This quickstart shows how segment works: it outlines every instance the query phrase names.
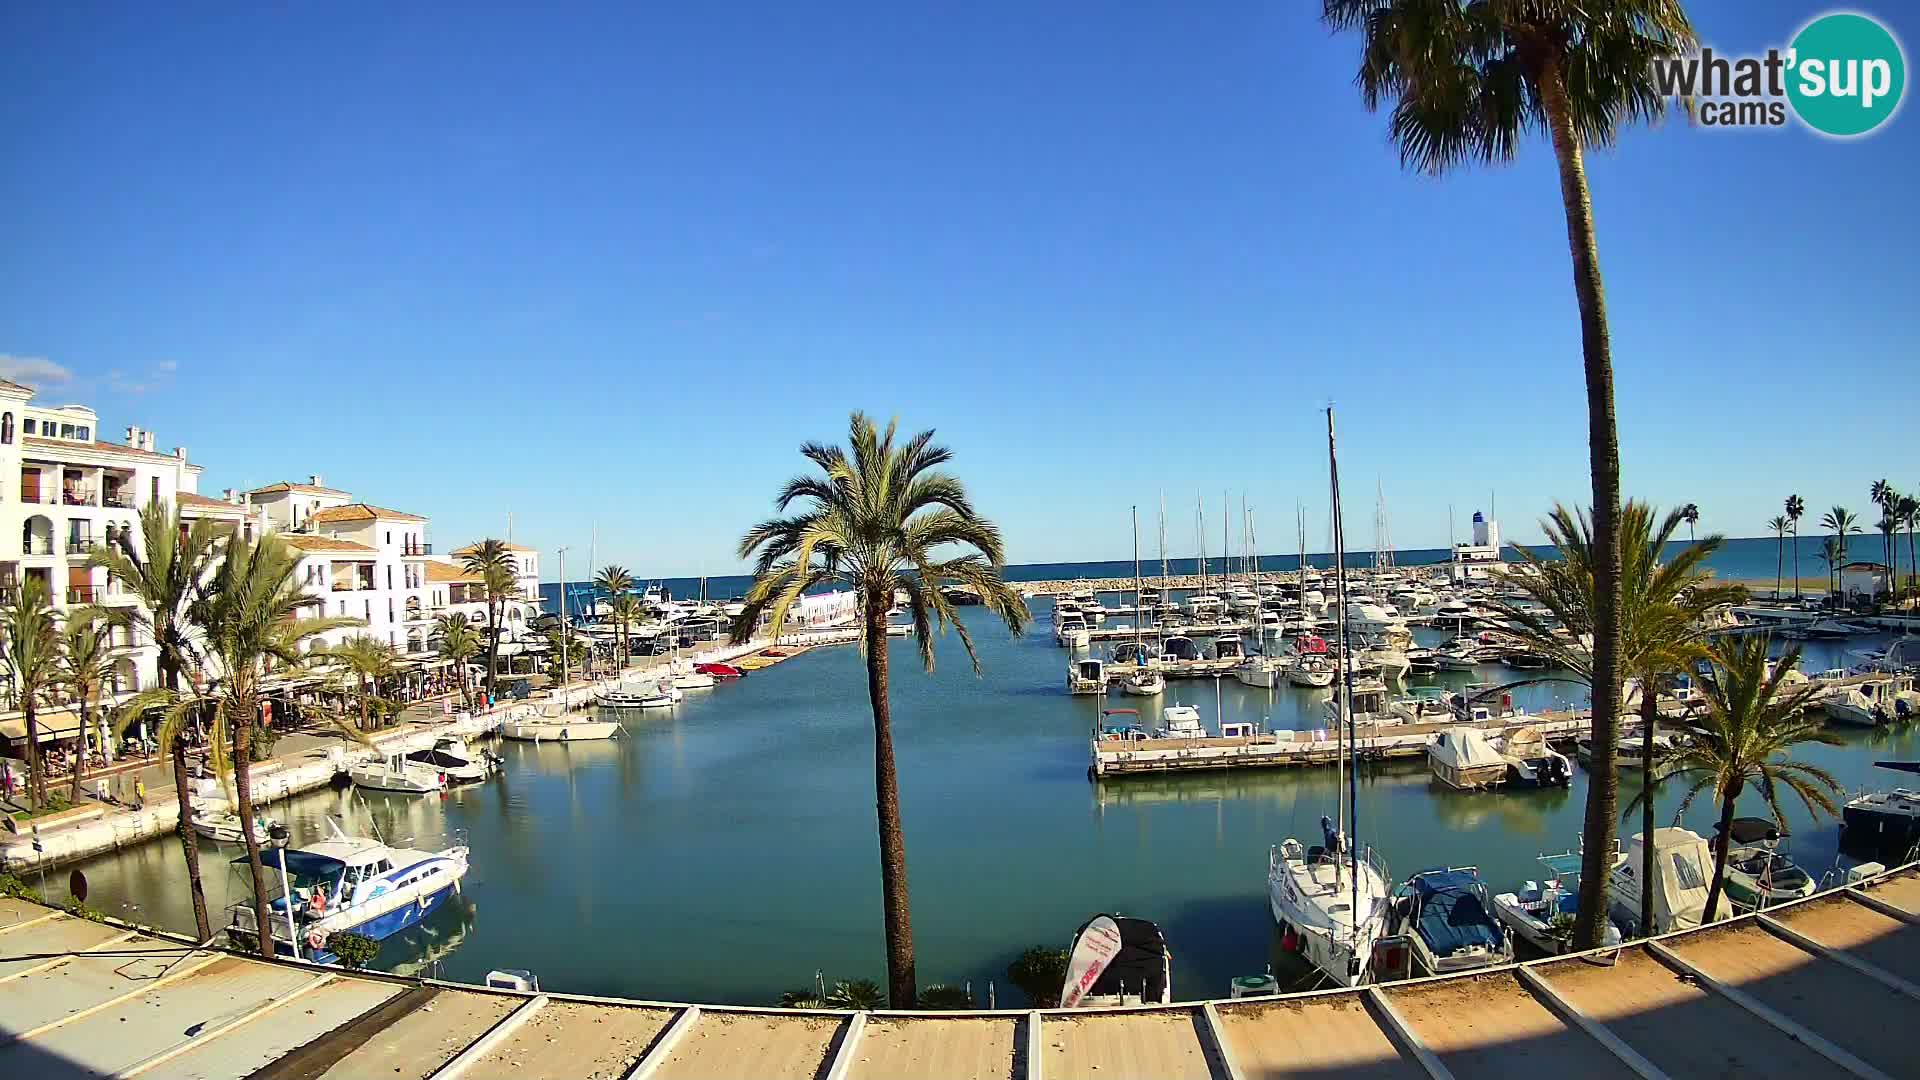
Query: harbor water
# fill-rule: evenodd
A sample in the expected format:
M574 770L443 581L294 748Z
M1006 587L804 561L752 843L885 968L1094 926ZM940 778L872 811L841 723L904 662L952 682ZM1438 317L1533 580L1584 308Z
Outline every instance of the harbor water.
M677 709L625 714L625 739L574 745L503 743L504 774L481 785L430 798L323 791L272 807L302 843L322 836L327 815L408 846L472 845L472 869L460 898L413 932L388 942L375 966L477 982L489 968L529 967L547 989L654 999L766 1003L815 979L884 978L873 791L871 721L858 649L824 647L734 682L691 692ZM1013 640L979 608L965 609L984 670L976 676L952 633L937 640L937 671L923 675L913 639L892 639L892 689L920 983L971 983L982 1004L991 979L1002 1007L1024 1003L1005 981L1006 964L1031 944L1061 946L1093 912L1120 912L1158 921L1173 948L1176 997L1224 996L1230 977L1261 972L1275 959L1275 937L1265 889L1268 848L1290 836L1314 839L1338 804L1332 768L1088 780L1088 736L1101 708L1139 707L1150 724L1164 705L1193 704L1211 728L1221 716L1300 730L1320 726L1327 691L1250 689L1230 680L1174 681L1161 699L1069 697L1063 687L1068 654L1052 642L1043 600L1027 633ZM1438 787L1419 761L1369 767L1360 779L1358 836L1384 854L1396 878L1439 865L1477 865L1496 892L1543 875L1534 858L1577 845L1587 777L1577 764L1571 790L1466 794ZM191 930L178 845L166 838L85 863L94 905L115 916ZM1872 761L1920 754L1920 737L1838 730L1846 745L1807 747L1801 758L1828 767L1850 790L1894 784ZM1836 862L1838 821L1814 821L1793 801L1787 850L1816 877ZM215 906L240 898L239 849L206 847L205 877ZM1533 710L1576 702L1581 689L1563 684L1520 688L1516 702ZM1885 639L1811 645L1805 668L1826 669ZM1686 815L1689 826L1707 835L1715 812L1707 796ZM1638 784L1629 772L1621 785L1623 810ZM1660 823L1670 821L1677 794L1661 799ZM1493 667L1482 678L1516 677Z

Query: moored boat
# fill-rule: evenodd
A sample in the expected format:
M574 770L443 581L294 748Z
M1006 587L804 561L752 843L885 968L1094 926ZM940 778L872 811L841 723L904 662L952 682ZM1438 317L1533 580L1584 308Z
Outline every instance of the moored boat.
M500 759L489 750L472 750L459 736L440 736L430 749L415 751L406 755L409 761L436 769L445 777L449 784L482 782L491 776L499 767Z
M1723 882L1727 897L1741 910L1762 909L1811 895L1816 889L1814 879L1777 848L1784 835L1773 822L1762 818L1742 817L1732 820L1729 830L1730 842Z
M1436 779L1457 790L1479 790L1496 786L1508 780L1509 763L1493 745L1486 732L1478 728L1460 726L1442 730L1426 748L1430 771Z
M1510 962L1513 950L1501 922L1490 910L1491 900L1476 867L1434 869L1412 876L1394 902L1394 932L1408 936L1415 968L1419 974L1441 975Z
M354 785L364 790L402 794L424 794L442 791L447 787L447 775L433 765L411 761L403 754L395 753L378 760L354 765L349 768L348 775Z
M538 715L511 719L503 723L500 730L503 738L536 742L551 741L565 742L605 740L614 737L620 729L619 722L595 720L582 713L568 713L559 702L545 704Z
M225 844L242 844L245 840L242 830L242 820L237 814L230 811L211 812L199 811L191 817L191 826L195 833L206 839ZM281 824L277 820L257 814L251 830L256 843L263 846L271 843L272 830Z
M1555 955L1567 951L1578 908L1578 881L1581 859L1579 852L1568 852L1560 855L1540 857L1538 861L1549 870L1549 876L1538 882L1529 879L1517 892L1497 894L1492 899L1492 909L1495 915L1517 938L1545 955ZM1604 945L1611 946L1620 944L1622 937L1617 926L1609 919L1604 930Z
M1090 919L1076 931L1068 952L1068 965L1058 1002L1065 1008L1171 1004L1171 954L1162 931L1149 920L1102 914Z

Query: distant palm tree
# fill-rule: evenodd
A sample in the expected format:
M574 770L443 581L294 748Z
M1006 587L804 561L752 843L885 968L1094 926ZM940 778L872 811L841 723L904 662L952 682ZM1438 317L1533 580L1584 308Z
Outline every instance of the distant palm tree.
M1909 543L1910 585L1920 581L1920 552L1916 551L1915 533L1920 526L1920 498L1912 495L1902 495L1898 503L1897 513L1907 531Z
M1883 548L1886 554L1890 589L1889 602L1893 592L1897 592L1898 577L1895 562L1895 537L1901 523L1889 512L1884 514L1875 527L1883 534Z
M386 703L378 697L379 683L397 672L395 651L388 643L368 634L356 634L347 637L337 645L320 651L320 655L338 662L354 677L359 720L358 727L363 732L378 726L375 711L384 712Z
M59 681L59 638L46 584L39 576L29 576L19 585L17 598L0 611L0 635L5 635L0 650L0 663L11 680L17 706L22 710L28 767L27 790L29 808L35 811L47 805L47 779L39 741L38 708L42 696Z
M1693 722L1693 740L1665 758L1668 779L1690 784L1675 814L1676 823L1700 793L1710 790L1721 806L1720 824L1713 845L1715 862L1703 922L1715 919L1728 853L1730 829L1738 799L1750 785L1761 794L1775 823L1786 823L1780 797L1783 789L1799 797L1810 813L1839 813L1831 796L1843 790L1832 774L1815 765L1792 760L1794 748L1806 743L1841 744L1842 738L1825 730L1824 722L1806 708L1819 688L1810 682L1783 693L1782 680L1800 659L1797 648L1777 662L1769 662L1770 640L1765 635L1714 639L1711 660L1701 680L1706 711Z
M358 619L302 616L315 603L297 579L299 554L273 532L251 541L239 535L230 536L222 559L190 608L190 617L203 629L211 657L218 662L219 686L213 697L214 729L228 732L236 765L232 772L238 815L244 823L256 820L251 788L252 737L263 716L262 678L274 667L296 668L304 662L303 645L321 633L341 627L365 625ZM273 956L267 883L260 859L259 837L253 829L243 829L262 956Z
M610 609L622 597L630 598L634 585L632 577L625 568L617 565L609 565L595 577L596 590L609 598ZM626 666L629 655L627 651L624 627L616 623L616 645L618 656L615 669L616 673Z
M1840 589L1839 581L1835 577L1847 561L1847 534L1861 532L1855 515L1842 506L1835 505L1822 517L1821 526L1834 534L1834 544L1829 558L1830 596L1838 596Z
M644 604L629 591L615 596L609 603L609 614L616 626L620 651L618 667L624 669L631 656L631 631L644 617Z
M1889 569L1890 586L1897 586L1898 574L1895 566L1893 534L1899 527L1897 510L1901 494L1884 477L1870 484L1870 501L1881 510L1881 522L1876 526L1883 534L1883 556ZM1890 519L1893 523L1892 530L1885 527Z
M1796 600L1801 599L1801 592L1798 555L1798 522L1805 512L1806 508L1804 500L1796 493L1787 497L1784 505L1785 515L1791 524L1793 539L1793 559L1795 567L1795 578L1796 582L1795 595Z
M1776 586L1773 597L1776 601L1780 598L1784 567L1784 550L1785 534L1789 526L1787 519L1783 516L1776 516L1768 522L1768 527L1776 533Z
M486 689L490 701L496 697L498 655L505 602L517 592L514 557L504 541L488 538L468 548L462 559L465 571L481 578L486 601L488 635Z
M442 615L436 622L432 636L441 658L452 661L457 672L463 700L468 709L474 706L468 674L468 661L482 650L481 638L470 624L465 614Z
M217 555L223 538L210 519L200 518L188 525L182 519L177 506L155 499L141 509L137 543L134 529L121 529L116 543L90 556L88 566L101 566L136 602L127 612L131 625L146 633L156 645L160 686L178 692L183 674L199 660L198 630L186 613L206 572ZM190 895L200 942L210 940L212 933L197 851L198 838L190 826L193 813L185 733L194 727L190 721L184 729L176 728L169 737L155 737L159 748L170 757L177 804L176 837L186 864ZM142 710L128 708L123 714L131 725L139 722Z
M1687 503L1679 513L1689 528L1689 539L1690 543L1696 539L1694 531L1700 516L1700 512L1697 504Z
M977 513L961 481L939 470L953 455L926 430L896 445L896 423L881 432L865 414L851 415L847 449L807 442L800 452L822 472L790 479L775 500L780 513L799 502L802 512L765 521L749 530L739 544L740 558L757 557L754 582L730 634L736 644L748 641L766 615L771 636L777 641L793 604L811 587L838 580L853 587L861 613L868 688L874 727L876 802L881 862L889 998L896 1007L909 1007L917 997L905 851L891 723L887 622L896 592L906 596L925 670L934 669L933 628L953 625L977 672L980 666L969 631L941 589L948 582L964 583L1017 636L1030 617L1021 595L1003 581L1004 547L998 527ZM961 553L941 558L942 549L957 549Z
M1555 154L1580 323L1587 399L1597 605L1595 612L1593 755L1598 772L1610 773L1616 748L1621 636L1618 607L1621 546L1616 526L1621 509L1619 450L1609 329L1584 155L1588 147L1612 147L1627 124L1663 115L1668 99L1654 79L1653 60L1691 52L1696 36L1678 0L1617 0L1602 4L1564 0L1510 3L1415 0L1323 0L1323 21L1336 30L1357 30L1364 36L1357 82L1370 110L1392 101L1389 131L1403 165L1434 175L1473 162L1501 163L1513 160L1524 137L1546 134ZM1585 821L1589 835L1611 834L1616 807L1608 784L1589 789ZM1587 915L1581 947L1599 947L1601 928Z
M112 644L112 632L127 621L120 610L88 605L69 610L61 628L56 679L79 706L79 731L71 788L70 803L79 803L88 740L94 733L94 710L98 705L103 688L113 680L119 655Z
M1671 511L1656 524L1653 507L1631 500L1623 506L1621 517L1622 560L1620 611L1622 623L1621 665L1638 683L1645 761L1651 758L1660 684L1668 675L1687 670L1704 652L1704 615L1717 606L1738 601L1746 594L1739 586L1713 586L1706 560L1724 543L1724 537L1713 533L1663 562L1662 557L1684 517L1684 509ZM1557 552L1547 557L1515 545L1529 572L1510 579L1534 604L1524 607L1495 600L1492 605L1513 624L1528 647L1546 656L1591 688L1593 663L1589 645L1597 583L1593 568L1592 530L1588 518L1557 505L1542 527ZM1582 887L1578 922L1591 919L1603 934L1607 867L1598 860L1582 871L1595 879L1596 888ZM1583 837L1583 850L1613 851L1613 834ZM1595 771L1591 783L1618 785L1618 774ZM1647 830L1652 828L1653 801L1644 799L1643 817ZM1649 768L1642 796L1656 785L1657 773ZM1650 888L1650 867L1642 867L1643 888Z

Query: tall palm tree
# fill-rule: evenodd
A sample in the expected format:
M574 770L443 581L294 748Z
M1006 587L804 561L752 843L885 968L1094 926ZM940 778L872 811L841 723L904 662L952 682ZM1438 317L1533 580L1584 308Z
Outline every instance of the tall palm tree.
M1876 527L1883 535L1883 549L1886 554L1889 579L1890 601L1893 593L1897 591L1898 578L1894 555L1895 551L1895 539L1900 523L1890 511L1883 514Z
M120 530L115 544L90 556L88 566L101 566L137 603L128 613L130 624L157 646L161 687L178 692L183 674L199 658L198 630L187 617L187 609L201 581L218 552L221 537L210 519L197 519L189 526L183 523L177 506L156 499L141 509L137 543L133 529ZM186 866L199 941L211 940L212 934L198 857L197 837L191 827L192 804L185 732L191 731L191 724L158 741L171 760L178 811L176 834ZM141 712L129 709L127 716L136 723Z
M1807 743L1841 744L1842 740L1806 709L1818 687L1807 682L1790 692L1783 692L1782 680L1799 659L1797 648L1776 663L1769 663L1770 641L1765 635L1714 639L1711 660L1701 682L1706 711L1695 721L1694 740L1667 756L1669 780L1690 783L1675 815L1676 822L1698 795L1710 789L1720 803L1719 830L1713 845L1715 863L1703 920L1710 922L1716 917L1728 851L1730 828L1738 798L1750 785L1761 794L1776 824L1785 824L1780 800L1783 789L1799 797L1811 814L1838 814L1832 795L1843 791L1835 777L1816 765L1791 760L1794 747Z
M94 710L98 705L102 690L115 677L115 664L119 656L112 643L112 632L126 621L118 610L87 605L69 610L60 631L56 679L78 705L80 738L73 772L70 802L77 804L80 798L86 743L94 728Z
M0 648L0 665L9 677L24 720L28 766L27 796L30 809L38 810L47 803L47 779L41 751L37 713L40 698L58 681L60 642L46 584L39 577L29 576L20 585L16 600L0 611L0 634L4 634L4 644Z
M454 663L457 671L463 700L469 710L474 706L468 677L467 662L481 651L482 645L479 635L470 624L465 614L442 615L436 622L432 636L441 657Z
M1514 159L1524 135L1546 134L1556 157L1579 316L1587 397L1595 575L1593 760L1598 772L1611 775L1616 745L1620 679L1621 618L1618 610L1620 474L1609 329L1584 154L1589 147L1612 147L1627 124L1662 116L1667 105L1652 71L1652 60L1690 52L1696 36L1678 0L1445 0L1323 0L1323 20L1335 30L1360 30L1364 42L1357 82L1370 110L1392 101L1389 130L1404 165L1434 175L1471 163L1502 163ZM1585 824L1589 841L1612 834L1616 791L1607 783L1590 786ZM1587 915L1581 945L1598 947L1602 928Z
M1801 592L1798 555L1798 522L1807 509L1804 501L1797 493L1787 496L1784 505L1785 515L1791 524L1793 539L1793 553L1796 583L1795 596L1796 600L1801 599Z
M1890 570L1890 580L1897 580L1897 574L1893 567L1893 556L1892 531L1885 528L1885 522L1896 517L1895 513L1900 496L1887 479L1883 478L1873 482L1870 486L1870 501L1881 509L1882 514L1883 552Z
M618 565L608 565L596 576L595 583L598 592L605 595L609 600L610 607L624 597L629 597L635 584L627 569ZM625 646L625 626L616 621L616 640L619 652L615 670L616 674L626 666L628 655Z
M1784 553L1785 533L1789 526L1787 519L1782 515L1777 515L1768 522L1768 527L1776 533L1776 586L1773 599L1779 600L1784 568Z
M487 606L488 658L486 689L490 700L495 697L497 685L497 663L504 603L517 591L514 559L505 542L489 537L468 548L463 557L463 569L481 578Z
M1910 583L1920 583L1920 553L1916 552L1915 534L1920 525L1920 498L1912 495L1901 495L1896 512L1907 531L1909 543Z
M631 655L630 646L632 629L644 618L644 604L629 591L615 596L610 602L609 613L615 623L618 633L620 653L618 667L624 669Z
M764 615L776 640L794 603L810 588L833 581L851 585L861 611L868 688L874 728L876 798L890 1001L898 1008L915 1001L916 985L907 873L891 723L887 615L897 592L907 596L924 669L934 669L933 626L954 627L977 672L980 667L969 630L940 588L949 581L964 584L979 593L982 604L1017 635L1030 617L1021 595L1003 581L1004 547L998 527L977 513L961 481L938 468L953 458L950 449L934 444L930 429L897 443L895 422L881 432L866 414L851 415L847 448L806 443L800 451L821 472L790 479L775 500L782 515L798 502L800 512L767 520L747 531L739 545L740 558L756 557L755 580L730 634L736 644L750 639Z
M223 558L190 607L189 616L203 628L210 655L218 662L219 684L213 698L214 730L228 732L237 766L231 770L239 818L247 823L256 819L251 790L252 736L263 714L262 678L274 667L295 668L304 662L303 645L319 634L341 627L365 625L359 619L310 617L302 613L315 603L297 579L299 554L273 532L250 541L236 534L229 537ZM273 956L267 884L260 858L259 838L247 828L243 832L251 872L260 950L263 956Z
M360 729L364 732L374 727L373 707L377 705L384 711L385 702L377 697L381 680L391 677L397 670L395 653L391 645L368 634L355 634L346 638L337 645L320 651L320 655L338 662L354 676Z
M1671 511L1656 523L1653 507L1631 500L1623 505L1620 520L1622 547L1619 608L1622 633L1620 656L1623 669L1637 681L1643 733L1642 754L1651 758L1660 684L1669 674L1685 670L1702 651L1702 617L1713 608L1745 596L1738 586L1713 586L1706 561L1725 541L1719 533L1691 543L1669 561L1661 558L1684 518L1684 509ZM1593 686L1593 656L1589 645L1598 589L1591 522L1557 505L1542 526L1557 555L1545 557L1515 544L1528 572L1511 575L1512 580L1537 606L1520 607L1496 601L1494 606L1518 628L1519 637L1570 672L1574 680ZM1584 867L1578 921L1592 921L1596 933L1604 934L1605 883L1608 867L1597 857ZM1591 784L1618 788L1618 771L1604 772L1591 769ZM1614 849L1611 831L1598 839L1600 853ZM1642 817L1651 830L1653 808L1649 798ZM1646 788L1652 789L1657 773L1648 769ZM1588 834L1582 844L1590 852L1597 840ZM1643 886L1652 879L1643 866ZM1569 633L1555 633L1556 623Z
M1689 543L1696 541L1695 530L1700 514L1697 504L1688 503L1681 509L1680 514L1689 529Z
M1837 596L1839 585L1832 579L1832 575L1837 575L1847 560L1847 534L1861 532L1855 515L1842 506L1835 505L1822 517L1821 526L1831 532L1835 541L1829 559L1830 593Z

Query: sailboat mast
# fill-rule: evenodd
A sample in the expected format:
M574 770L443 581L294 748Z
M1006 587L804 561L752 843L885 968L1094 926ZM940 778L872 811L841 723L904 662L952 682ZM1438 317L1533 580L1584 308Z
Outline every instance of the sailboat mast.
M1135 581L1136 588L1135 593L1136 664L1144 667L1142 620L1145 616L1142 595L1142 581L1139 548L1137 504L1131 508Z
M1347 595L1343 525L1341 519L1339 478L1335 445L1333 408L1329 406L1327 413L1330 470L1333 510L1333 532L1341 659L1336 698L1339 720L1349 727L1348 743L1353 754L1351 768L1346 771L1347 798L1350 805L1353 833L1348 843L1350 865L1353 875L1350 914L1357 944L1359 931L1360 908L1359 903L1357 774L1358 768L1357 729L1352 727L1351 698L1352 669L1347 653Z

